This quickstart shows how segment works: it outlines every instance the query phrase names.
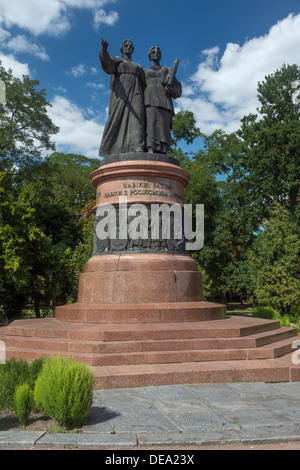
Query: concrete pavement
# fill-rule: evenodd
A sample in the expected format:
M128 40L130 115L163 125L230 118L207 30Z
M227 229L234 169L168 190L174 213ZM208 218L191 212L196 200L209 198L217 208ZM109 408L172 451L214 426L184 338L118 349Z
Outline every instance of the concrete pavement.
M78 449L122 449L156 447L176 447L207 446L243 444L262 444L300 441L300 383L253 383L199 384L152 386L135 388L95 390L91 414L82 432L77 434L69 433L49 434L37 431L24 431L18 432L6 431L0 432L0 449L55 449L59 448Z

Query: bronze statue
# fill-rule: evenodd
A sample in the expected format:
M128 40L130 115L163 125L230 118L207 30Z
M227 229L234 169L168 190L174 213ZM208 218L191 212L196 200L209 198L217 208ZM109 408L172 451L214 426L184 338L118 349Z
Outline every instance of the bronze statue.
M160 64L161 56L161 49L155 46L150 48L148 56L151 62L151 66L145 69L146 84L145 95L146 123L146 144L148 152L155 152L165 154L169 151L171 144L171 136L172 120L174 113L172 98L179 98L182 93L182 87L175 76L178 63L177 59L172 70L168 67Z
M128 39L124 40L121 46L122 57L110 57L108 50L108 43L102 38L102 47L99 55L102 68L105 72L111 75L111 91L109 105L109 114L103 135L99 155L104 156L143 152L167 154L172 142L171 137L172 121L174 110L172 99L180 98L182 91L181 83L175 77L178 64L177 58L172 69L160 64L161 56L161 49L155 46L150 48L148 55L152 65L144 70L141 66L131 60L134 49L132 41Z
M134 49L132 41L127 39L122 43L121 48L122 58L118 57L110 57L108 50L108 43L102 38L102 48L99 55L102 68L105 72L111 75L111 92L109 106L109 116L104 131L99 154L103 156L145 151L145 113L144 100L145 78L143 68L138 64L131 60Z

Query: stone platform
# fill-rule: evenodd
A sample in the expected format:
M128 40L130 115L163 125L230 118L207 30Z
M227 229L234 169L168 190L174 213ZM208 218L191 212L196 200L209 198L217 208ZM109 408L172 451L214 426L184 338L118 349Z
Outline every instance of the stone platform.
M181 321L154 321L150 318L142 322L128 321L116 323L98 322L62 321L56 318L29 320L18 320L6 327L0 329L0 339L5 342L7 357L23 358L29 361L54 354L71 355L77 359L93 367L96 377L96 388L114 388L191 383L241 382L250 381L269 382L300 381L300 367L292 363L293 341L298 339L296 329L280 327L279 322L242 316L231 316L218 320L193 322Z

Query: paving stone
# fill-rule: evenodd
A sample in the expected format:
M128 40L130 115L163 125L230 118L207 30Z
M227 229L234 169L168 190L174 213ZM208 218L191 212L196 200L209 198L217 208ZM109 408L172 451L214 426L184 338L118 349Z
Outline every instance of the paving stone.
M284 442L295 441L300 439L300 426L292 426L276 427L268 427L242 428L236 432L238 438L245 444L250 443L256 444L278 442Z
M118 447L124 448L132 446L136 446L137 442L135 433L101 434L102 433L78 434L72 434L66 433L64 434L47 434L38 440L36 447L38 448L61 448L70 449L93 448Z
M176 430L176 426L165 416L159 410L155 405L150 402L128 403L122 403L116 402L114 403L110 403L110 409L114 411L115 415L110 420L111 425L116 432L121 432L125 431L132 432L139 432L143 431L152 432L172 431Z
M235 403L236 401L241 399L241 395L237 392L226 385L222 384L197 384L193 385L189 385L188 387L193 393L197 397L201 400L207 402L218 401L230 403Z
M33 448L38 440L46 433L38 431L0 431L0 448L5 449L18 449Z
M228 410L226 414L230 420L237 423L242 428L256 428L263 427L265 428L281 426L288 426L294 424L292 420L288 418L269 409L264 408L259 410L255 413L252 408L252 410L234 410L232 411Z
M162 446L178 446L183 445L187 446L198 445L211 445L240 442L236 434L230 431L199 431L201 432L173 433L142 433L138 434L139 445L142 447L161 445Z
M144 392L142 388L129 388L127 389L119 389L101 390L97 390L97 395L102 403L115 402L119 401L124 402L129 402L148 401L149 399L147 395ZM159 387L155 387L156 389Z
M183 400L174 400L174 398L172 395L171 400L164 400L154 401L155 405L166 415L173 414L185 414L205 412L210 412L211 410L208 404L203 403L196 399L190 399L185 401Z
M236 424L228 418L221 414L212 411L210 412L206 412L190 414L169 414L168 416L172 421L180 430L184 432L213 431L218 431L229 430L238 428Z
M190 389L185 385L164 385L159 387L155 386L143 387L145 393L150 399L154 401L167 400L171 399L174 400L189 400L195 397L194 396Z
M292 441L300 440L300 384L279 383L275 384L255 383L233 384L200 384L151 387L111 390L98 390L94 393L91 414L81 434L46 434L42 432L22 431L14 432L10 431L0 432L0 449L61 448L124 448L135 447L138 439L140 447L176 445L214 445L239 442L256 444L260 443Z

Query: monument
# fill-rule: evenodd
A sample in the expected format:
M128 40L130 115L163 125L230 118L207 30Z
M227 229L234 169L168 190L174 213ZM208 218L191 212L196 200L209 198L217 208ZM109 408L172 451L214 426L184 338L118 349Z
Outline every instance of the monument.
M228 317L224 305L204 301L201 275L187 248L186 230L182 230L186 215L184 191L190 176L170 154L172 119L174 113L173 100L181 96L182 88L177 76L178 59L172 68L161 65L162 50L157 46L151 47L148 53L151 66L144 68L132 60L135 45L127 38L121 45L121 57L109 55L107 40L102 39L100 61L103 71L110 75L110 93L108 117L100 147L101 162L99 168L90 175L96 194L93 252L80 277L77 303L56 307L55 318L30 320L17 320L0 332L7 348L7 357L20 357L29 360L57 353L70 354L94 367L97 387L121 387L193 382L229 382L238 380L281 381L300 381L299 368L293 366L289 356L296 330L292 328L280 328L279 322L245 317Z
M153 206L167 208L180 208L179 222L183 221L184 201L184 187L188 184L189 174L179 166L177 160L167 155L171 145L171 130L174 111L172 100L181 96L181 85L176 76L177 60L173 69L160 65L161 51L159 47L151 47L148 55L152 65L144 70L140 65L132 61L134 46L131 40L127 39L121 45L121 57L111 57L108 51L108 42L102 39L100 61L103 71L110 75L110 94L108 118L104 131L99 154L103 159L98 170L91 173L91 180L96 189L96 198L93 253L80 276L78 302L76 314L79 319L87 318L86 304L93 307L90 321L98 321L109 306L112 320L123 322L128 315L131 320L143 322L157 312L161 321L198 321L218 319L225 316L225 306L203 302L201 275L196 263L185 249L184 230L179 238L174 238L174 216L167 220L161 216L151 220ZM133 208L147 213L142 220L146 235L132 237L120 224L125 221L127 228L133 220ZM75 311L71 305L56 308L56 317L62 320L73 319ZM107 224L117 226L113 237L100 236L101 221L106 218ZM158 229L160 235L153 239L150 230L154 223L162 225ZM163 223L168 223L172 226L168 237L162 237Z

